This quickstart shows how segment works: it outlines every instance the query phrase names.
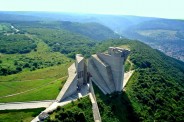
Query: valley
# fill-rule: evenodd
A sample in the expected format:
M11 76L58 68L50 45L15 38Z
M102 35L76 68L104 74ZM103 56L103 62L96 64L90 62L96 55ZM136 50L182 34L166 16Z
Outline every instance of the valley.
M175 30L159 28L146 30L142 29L135 29L131 23L132 27L124 33L122 28L117 32L122 34L120 35L114 33L117 28L110 28L95 22L89 22L83 23L81 19L74 22L70 20L60 21L53 20L47 21L36 18L25 17L26 20L22 21L18 20L3 20L2 16L0 24L0 103L33 101L50 100L55 100L58 94L63 87L68 76L68 68L75 60L75 54L82 54L85 58L89 58L93 54L107 51L108 47L120 47L130 49L130 55L125 63L125 72L134 71L127 84L124 91L105 95L94 84L94 89L102 121L109 122L152 121L183 121L184 93L184 62L174 59L175 58L183 60L183 42L182 32ZM79 117L86 120L93 121L91 108L89 109L91 105L89 98L85 97L60 108L53 112L48 120L58 120L58 118L62 118L59 113L67 116L63 119ZM4 110L0 111L0 120L9 122L13 118L15 113L20 121L30 121L40 113L44 108L39 109L17 110ZM143 21L148 21L152 18L137 18L136 22ZM154 50L149 46L137 40L139 39L155 48ZM127 22L131 17L126 17ZM125 39L128 37L136 40ZM166 53L174 58L165 55L164 53ZM124 34L124 36L120 39L118 38ZM17 15L12 14L12 18Z

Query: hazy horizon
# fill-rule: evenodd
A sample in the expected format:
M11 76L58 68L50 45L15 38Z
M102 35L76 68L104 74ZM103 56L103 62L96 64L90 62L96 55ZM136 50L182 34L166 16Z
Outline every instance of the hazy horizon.
M117 15L129 15L133 16L154 17L158 18L179 19L184 19L184 15L181 14L182 11L184 11L184 6L183 8L184 1L180 0L169 0L171 1L165 0L160 1L158 0L151 1L145 0L141 0L137 1L133 0L107 0L109 1L103 0L99 0L101 1L95 0L87 0L89 1L83 0L79 0L75 1L69 0L43 0L45 1L38 0L34 0L30 1L26 0L16 0L16 2L12 2L11 0L0 0L1 4L0 5L0 11L23 11L42 12L56 12L67 13L88 14L96 14Z

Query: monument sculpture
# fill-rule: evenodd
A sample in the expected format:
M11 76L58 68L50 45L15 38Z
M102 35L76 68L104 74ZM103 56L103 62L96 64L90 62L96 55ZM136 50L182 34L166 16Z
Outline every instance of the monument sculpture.
M124 69L124 64L130 52L129 50L121 48L115 47L109 47L108 52L109 53L98 53L94 55L92 55L86 62L84 58L81 54L76 54L76 60L68 69L68 74L69 76L61 91L58 96L56 100L58 101L62 101L71 96L75 94L79 91L83 89L83 85L85 87L90 80L98 86L101 91L105 94L109 94L116 91L122 91L123 87Z

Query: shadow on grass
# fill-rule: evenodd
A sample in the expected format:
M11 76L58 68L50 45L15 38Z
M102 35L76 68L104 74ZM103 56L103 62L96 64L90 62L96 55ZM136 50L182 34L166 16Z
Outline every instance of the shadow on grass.
M137 115L134 111L130 101L126 93L124 92L115 92L109 95L104 95L98 87L94 84L93 83L95 94L97 99L99 110L101 115L102 121L107 122L113 121L114 122L138 122L139 120Z

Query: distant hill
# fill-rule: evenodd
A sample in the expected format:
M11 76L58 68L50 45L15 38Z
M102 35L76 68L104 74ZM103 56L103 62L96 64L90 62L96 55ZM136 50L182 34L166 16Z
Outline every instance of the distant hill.
M44 21L67 21L85 23L89 23L93 22L102 24L103 25L108 27L114 31L118 32L118 33L131 26L145 21L152 20L156 19L157 18L146 17L132 16L116 15L112 15L94 14L86 14L72 13L68 13L50 12L22 12L20 11L16 12L12 11L8 12L4 11L6 12L0 12L1 17L0 20L1 21Z
M74 33L76 33L87 36L88 37L95 40L102 40L109 39L117 38L121 37L117 34L116 34L110 29L105 26L98 23L81 23L66 21L62 21L60 27L63 29L70 31Z
M153 20L140 23L136 25L130 27L121 33L126 37L127 37L131 39L138 39L150 45L154 48L158 49L170 56L180 60L184 61L184 21L182 20L176 20L160 19L156 19L158 20Z
M13 22L17 21L21 21L21 24L28 21L36 22L47 21L56 21L61 23L56 25L52 23L48 24L49 23L43 25L50 28L55 28L64 29L71 32L85 36L93 40L101 41L106 39L124 37L132 39L137 39L146 43L170 56L180 60L184 61L184 40L183 42L184 36L184 25L182 20L176 20L157 18L122 15L111 15L89 14L68 13L50 12L0 12L0 17L1 15L0 21L3 22L9 21ZM40 26L40 22L36 24Z
M102 41L107 39L120 38L120 35L116 34L116 33L107 27L98 23L90 22L92 23L81 23L77 22L63 21L29 21L23 21L25 22L19 21L13 21L15 22L11 22L11 23L19 28L43 28L54 29L65 30L69 32L76 33L74 34L79 34L88 38L95 41Z
M0 17L1 15L0 20L0 22L15 21L35 21L44 20L42 18L38 17L37 17L33 15L26 14L27 13L26 12L9 12L11 11L8 12L4 11L0 11ZM26 13L25 14L24 14L22 13Z

